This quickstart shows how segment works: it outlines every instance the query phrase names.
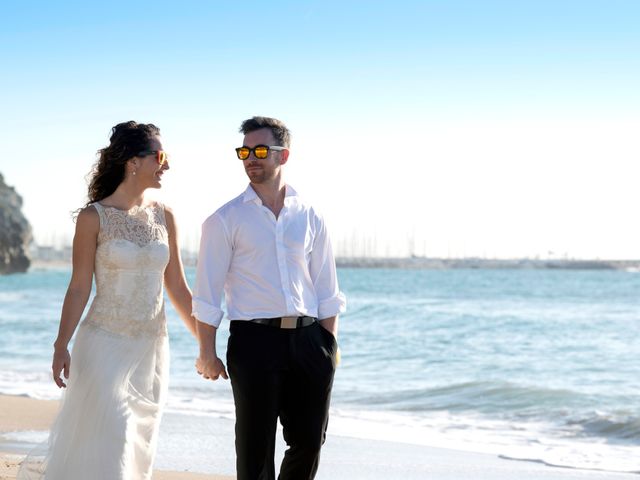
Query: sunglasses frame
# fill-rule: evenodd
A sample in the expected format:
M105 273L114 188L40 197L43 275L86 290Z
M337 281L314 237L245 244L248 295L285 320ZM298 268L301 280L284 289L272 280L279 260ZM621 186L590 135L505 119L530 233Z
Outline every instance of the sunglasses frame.
M258 159L265 159L268 157L271 150L276 151L280 151L287 150L287 147L277 146L272 146L259 144L253 147L253 148L246 146L239 147L235 148L238 159L243 161L249 159L253 152L254 157ZM267 154L263 157L258 157L255 152L257 148L267 148ZM249 152L246 158L241 158L240 153L242 149L247 149Z
M146 150L146 151L139 152L137 156L142 157L150 155L155 155L155 159L157 163L161 166L163 166L168 160L168 154L163 150Z

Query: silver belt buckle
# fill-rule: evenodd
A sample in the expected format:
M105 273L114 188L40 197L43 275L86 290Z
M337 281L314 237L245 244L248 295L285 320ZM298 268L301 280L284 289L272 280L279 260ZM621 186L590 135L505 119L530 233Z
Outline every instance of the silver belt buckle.
M297 321L298 317L281 317L281 321L280 328L283 329L293 329L297 328Z

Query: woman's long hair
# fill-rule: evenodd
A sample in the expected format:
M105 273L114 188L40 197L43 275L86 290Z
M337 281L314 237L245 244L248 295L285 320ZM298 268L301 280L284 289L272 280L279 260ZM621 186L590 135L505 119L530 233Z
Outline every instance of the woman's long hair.
M89 174L88 201L86 205L99 201L111 195L125 178L126 168L126 163L141 152L150 148L151 140L160 134L159 128L152 124L140 124L134 121L129 121L113 126L109 145L98 151L99 157Z

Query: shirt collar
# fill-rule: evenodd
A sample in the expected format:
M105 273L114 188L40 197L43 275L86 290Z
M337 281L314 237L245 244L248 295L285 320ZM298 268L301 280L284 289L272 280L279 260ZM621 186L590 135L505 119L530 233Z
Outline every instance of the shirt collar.
M262 202L255 191L249 183L243 195L243 203L253 202L258 204L262 204ZM285 186L285 204L287 204L294 199L298 195L294 188L287 184Z

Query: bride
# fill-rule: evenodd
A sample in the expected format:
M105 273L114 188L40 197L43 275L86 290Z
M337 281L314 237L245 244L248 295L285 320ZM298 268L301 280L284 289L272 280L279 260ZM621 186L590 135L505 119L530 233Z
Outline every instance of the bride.
M191 316L191 294L185 279L178 245L176 224L172 211L161 203L148 201L143 193L149 188L161 188L162 177L170 167L156 126L131 121L113 126L109 145L101 150L89 183L89 202L78 214L73 246L73 272L63 305L58 335L55 341L52 367L55 384L66 389L58 416L52 428L44 460L30 457L23 464L17 479L76 480L150 480L161 414L167 391L169 353L163 295L163 285L181 318L195 337L194 320ZM71 355L68 346L88 301L95 274L96 294L84 321L80 324Z

